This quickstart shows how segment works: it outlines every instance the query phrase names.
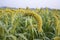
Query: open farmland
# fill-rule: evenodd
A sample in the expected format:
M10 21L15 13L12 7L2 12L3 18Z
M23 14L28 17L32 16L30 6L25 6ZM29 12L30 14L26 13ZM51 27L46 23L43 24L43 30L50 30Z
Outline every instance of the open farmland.
M60 40L60 10L56 9L51 9L45 8L47 9L40 8L42 9L37 8L35 9L25 8L27 9L20 8L16 9L6 8L0 8L0 40Z

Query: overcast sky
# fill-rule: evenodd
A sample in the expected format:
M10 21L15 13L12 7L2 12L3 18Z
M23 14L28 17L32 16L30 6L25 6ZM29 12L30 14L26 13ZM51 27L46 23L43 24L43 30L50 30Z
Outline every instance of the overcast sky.
M53 8L60 9L60 0L0 0L0 8L2 6L13 7L20 8L18 7L22 8L26 8L27 6L31 8L35 8L38 7L39 8L44 7Z

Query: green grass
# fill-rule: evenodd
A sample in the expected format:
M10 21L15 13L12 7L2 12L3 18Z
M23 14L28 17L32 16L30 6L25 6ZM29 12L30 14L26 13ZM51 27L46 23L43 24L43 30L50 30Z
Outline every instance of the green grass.
M28 15L24 15L21 13L17 13L17 15L15 11L13 15L12 13L9 14L5 12L1 13L3 12L0 12L0 40L52 40L54 37L59 36L60 36L60 32L58 28L58 32L59 31L56 35L57 29L56 31L55 18L53 15L55 14L55 15L59 15L58 18L60 24L60 10L59 12L58 9L56 14L55 13L56 11L51 10L45 11L47 10L38 10L38 11L37 15L38 13L42 18L43 24L42 28L43 30L44 31L39 33L37 29L37 25L38 27L36 19L33 17ZM60 29L60 25L58 26ZM34 11L35 11L35 10L34 9ZM42 13L42 11L43 11L43 12ZM59 34L58 35L58 33L59 33Z

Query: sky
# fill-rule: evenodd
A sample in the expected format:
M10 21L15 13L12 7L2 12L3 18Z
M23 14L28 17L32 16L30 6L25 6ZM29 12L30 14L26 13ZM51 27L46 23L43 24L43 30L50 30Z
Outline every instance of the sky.
M30 8L43 8L48 7L49 8L60 9L60 0L0 0L0 7L5 6L10 7L23 8L29 7Z

